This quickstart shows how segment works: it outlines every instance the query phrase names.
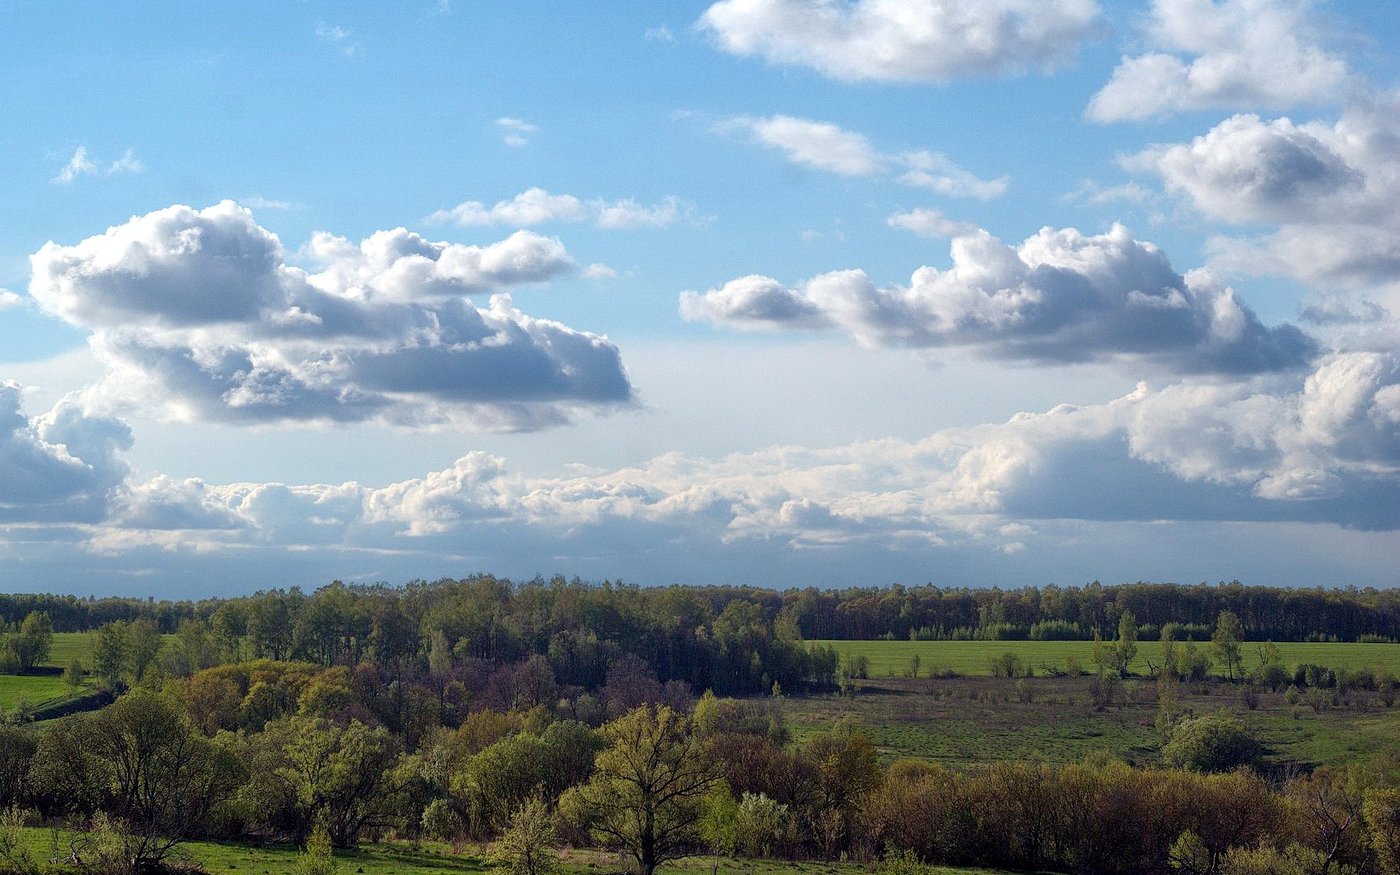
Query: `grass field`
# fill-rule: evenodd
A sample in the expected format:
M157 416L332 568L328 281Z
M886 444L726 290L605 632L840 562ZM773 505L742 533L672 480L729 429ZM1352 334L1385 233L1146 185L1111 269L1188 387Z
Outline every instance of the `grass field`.
M481 873L499 871L488 859L483 848L473 846L455 851L445 844L426 842L416 846L403 841L365 846L353 852L336 852L336 860L340 872L367 875L450 875L454 873ZM211 873L250 873L254 875L294 875L298 852L295 848L283 846L266 847L232 843L190 842L179 846L178 855ZM717 870L723 875L865 875L877 867L850 863L800 862L720 858ZM564 871L570 875L589 875L626 870L627 862L617 856L593 851L567 851L563 853ZM30 827L24 831L31 858L42 862L50 859L55 835L50 830ZM696 857L663 866L662 871L696 875L707 875L714 871L712 857ZM998 870L931 867L927 875L1003 875ZM58 833L60 855L67 852L69 832Z
M92 643L95 637L95 632L56 632L53 637L50 655L44 664L60 668L66 668L70 660L75 657L87 668L91 669L92 659Z
M865 641L833 640L812 643L829 644L844 656L862 654L868 659L870 677L899 676L908 668L914 654L920 657L920 674L950 668L961 676L989 676L991 659L1007 652L1016 653L1039 673L1046 666L1064 667L1067 657L1076 657L1085 669L1092 668L1092 641ZM1386 668L1400 675L1400 644L1312 643L1284 642L1278 644L1283 660L1290 670L1300 663L1312 663L1334 668ZM1162 649L1159 641L1139 642L1137 655L1130 666L1131 672L1145 676L1149 674L1148 662L1160 664ZM1241 648L1246 670L1258 664L1259 643L1245 642ZM1196 645L1209 650L1209 642Z
M1099 751L1134 763L1149 764L1158 761L1160 742L1155 723L1157 708L1155 685L1150 680L1126 681L1119 701L1101 712L1094 709L1089 698L1089 678L1040 677L1024 681L981 677L947 679L876 678L859 682L860 692L850 699L839 695L790 696L783 701L787 722L796 741L845 723L861 729L877 745L885 762L909 756L955 766L1007 760L1034 760L1057 763L1076 761ZM1374 693L1355 695L1353 708L1330 708L1317 713L1304 706L1289 706L1281 693L1263 693L1257 711L1245 708L1237 685L1215 682L1181 686L1180 706L1198 715L1225 709L1238 714L1268 749L1271 763L1336 764L1364 759L1382 750L1393 750L1400 735L1400 705L1386 709Z
M0 675L0 707L7 711L13 709L21 699L27 699L32 706L38 706L57 699L67 698L70 691L60 675L21 676Z

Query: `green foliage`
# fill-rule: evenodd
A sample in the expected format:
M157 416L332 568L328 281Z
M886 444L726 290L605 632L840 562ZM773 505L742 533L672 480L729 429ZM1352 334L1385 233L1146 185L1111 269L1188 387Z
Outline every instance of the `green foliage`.
M308 837L303 852L297 857L294 869L295 875L336 875L340 870L335 860L329 832L323 824L317 824Z
M25 616L17 633L11 636L8 641L9 649L13 652L19 673L31 673L37 666L47 660L52 646L53 626L49 614L45 612L32 611Z
M561 802L577 822L590 828L599 839L616 845L634 859L643 875L650 875L659 864L689 855L696 844L703 798L718 777L703 739L692 731L687 718L663 705L640 707L606 725L602 731L608 746L596 757L595 770L589 781L569 791L572 798Z
M1372 788L1365 791L1363 809L1370 845L1376 857L1380 873L1384 875L1400 875L1400 790L1385 788Z
M736 843L740 854L749 857L771 857L792 839L793 825L789 807L763 794L745 792L738 806L735 818Z
M24 829L29 813L15 804L0 810L0 869L15 875L29 875L40 871L26 843Z
M560 869L554 818L547 805L539 798L527 802L511 815L508 827L493 847L491 857L494 862L513 875L550 875Z
M1228 610L1221 612L1217 619L1212 639L1213 650L1218 660L1226 666L1229 679L1233 682L1241 663L1241 644L1244 638L1244 628L1237 615Z
M1174 727L1169 740L1162 750L1163 761L1171 766L1205 772L1223 772L1257 763L1262 753L1261 746L1248 731L1242 720L1222 713L1183 720Z

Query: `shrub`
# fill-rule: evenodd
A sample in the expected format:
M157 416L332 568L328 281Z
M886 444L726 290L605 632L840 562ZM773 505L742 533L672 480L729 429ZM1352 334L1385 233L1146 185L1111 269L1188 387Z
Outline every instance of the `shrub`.
M738 807L735 821L736 841L739 852L745 856L758 857L771 857L789 842L792 832L792 821L788 806L780 803L764 794L745 792Z
M1018 677L1024 674L1024 663L1019 655L1010 650L991 660L989 664L990 670L993 677L1004 678Z
M1256 710L1259 706L1261 697L1259 688L1250 683L1248 683L1241 688L1240 697L1243 704L1250 710Z
M1256 763L1262 753L1261 745L1250 735L1242 721L1223 713L1184 720L1176 725L1167 744L1162 749L1163 760L1169 765L1204 772L1226 772L1242 766L1250 766Z
M1376 688L1384 704L1388 707L1392 707L1396 699L1397 683L1396 676L1388 670L1380 673L1376 680Z

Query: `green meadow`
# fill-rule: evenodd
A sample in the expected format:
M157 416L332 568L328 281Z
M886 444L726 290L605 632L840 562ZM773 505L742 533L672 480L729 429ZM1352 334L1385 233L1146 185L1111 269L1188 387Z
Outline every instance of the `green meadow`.
M1087 641L868 641L833 640L813 642L832 646L844 657L864 655L869 661L869 674L873 677L900 676L907 671L914 656L918 655L920 675L948 669L960 676L989 676L991 661L1006 652L1015 653L1039 674L1051 669L1063 669L1070 658L1077 659L1086 670L1092 667L1093 642ZM1302 663L1311 663L1334 668L1386 668L1400 675L1400 644L1375 644L1284 642L1277 645L1289 670ZM1150 675L1149 662L1160 665L1162 646L1158 641L1139 641L1137 657L1130 664L1130 672L1144 676ZM1246 670L1258 664L1263 642L1245 642L1240 646ZM1201 642L1196 645L1209 651L1210 642Z

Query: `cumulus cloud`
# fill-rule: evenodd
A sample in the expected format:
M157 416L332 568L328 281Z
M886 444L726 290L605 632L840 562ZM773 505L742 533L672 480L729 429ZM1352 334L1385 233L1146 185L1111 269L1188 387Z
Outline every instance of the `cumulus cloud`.
M628 549L719 550L775 541L797 550L861 544L887 549L941 549L975 542L992 549L1023 550L1042 520L1288 520L1394 530L1400 527L1400 509L1374 503L1400 476L1400 361L1378 354L1328 356L1309 374L1271 375L1236 383L1182 382L1154 391L1145 385L1108 403L1021 414L1001 423L943 430L916 441L884 439L828 448L784 446L712 459L670 453L630 467L534 478L512 471L500 457L474 451L444 470L377 488L350 483L333 486L234 485L222 488L156 483L148 491L178 490L196 518L213 500L247 524L234 538L307 538L318 544L337 538L363 546L462 544L476 535L556 548L578 536L604 550L610 539L627 539ZM172 495L163 504L166 514L185 506Z
M1031 66L1049 70L1069 59L1094 25L1099 11L1094 0L895 0L723 0L708 7L697 25L712 35L722 50L741 56L760 55L774 64L808 67L828 77L844 80L943 82L963 76L1014 73Z
M98 522L105 516L108 493L122 483L128 471L116 454L130 447L132 435L125 425L111 418L90 416L76 401L66 398L45 415L30 418L21 408L21 386L11 381L0 382L0 522L15 523Z
M1189 142L1155 146L1129 160L1128 167L1159 175L1167 191L1183 198L1206 217L1240 225L1276 225L1277 231L1260 237L1224 238L1214 244L1222 259L1234 267L1293 275L1310 282L1388 283L1400 275L1400 141L1400 94L1391 92L1349 108L1335 123L1313 121L1300 124L1286 118L1266 120L1254 115L1236 115Z
M1154 0L1147 30L1148 41L1156 51L1123 59L1107 85L1093 97L1085 113L1090 119L1101 122L1148 119L1183 111L1207 109L1279 109L1301 104L1336 102L1350 76L1345 61L1318 46L1309 19L1310 0Z
M505 225L519 227L527 227L554 222L578 223L588 221L603 229L666 228L694 211L671 195L654 205L646 206L632 199L608 200L597 198L587 202L568 194L552 194L536 186L491 206L478 201L468 201L432 214L425 220L431 223L451 222L463 226Z
M958 165L944 154L925 150L908 151L897 154L883 154L862 134L846 130L835 124L779 114L762 118L742 116L731 118L715 126L717 132L744 131L757 143L782 152L792 164L847 176L869 176L888 173L897 183L928 190L950 197L993 199L1005 193L1011 180L1005 176L986 181Z
M0 286L0 311L15 308L23 305L24 299L18 294Z
M946 271L924 266L915 271L908 285L880 288L860 269L822 274L793 289L762 275L745 277L704 293L683 292L679 307L687 319L750 329L839 328L867 346L925 348L966 345L993 357L1034 361L1073 361L1123 357L1151 359L1180 372L1248 373L1300 367L1318 352L1315 343L1294 326L1265 327L1229 288L1202 272L1179 275L1160 249L1117 225L1106 235L1086 236L1073 229L1044 229L1018 246L1008 246L984 231L956 237L951 244L953 266Z
M31 295L44 310L92 332L91 345L110 373L91 394L109 402L161 408L171 417L239 422L376 420L405 425L458 424L484 428L526 429L561 423L577 408L607 409L631 401L632 392L617 349L603 337L523 314L500 292L514 285L539 283L572 269L573 263L560 241L521 230L487 247L434 242L402 228L375 233L358 244L326 233L315 234L303 253L316 267L310 271L290 265L278 239L232 201L201 210L179 205L142 216L73 245L47 244L32 256ZM466 298L497 291L483 309Z

